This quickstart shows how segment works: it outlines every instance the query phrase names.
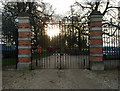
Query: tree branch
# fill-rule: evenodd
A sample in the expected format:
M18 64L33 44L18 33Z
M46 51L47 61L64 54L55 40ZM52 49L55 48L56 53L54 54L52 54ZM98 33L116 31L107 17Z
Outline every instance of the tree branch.
M102 25L106 25L107 24L107 25L116 27L115 31L111 34L109 33L105 33L103 30L102 34L105 34L109 36L114 36L116 31L118 30L116 29L120 30L120 26L108 23L103 23Z
M109 0L107 0L107 4L105 9L103 13L102 12L103 17L107 11L109 3Z
M113 35L114 37L116 30L117 32L117 27L116 29L112 34L108 33L102 32L102 36L104 34L112 37Z
M117 28L120 30L120 26L114 24L108 23L103 23L102 26L107 24L107 25L116 27Z
M82 35L86 35L89 36L89 34L87 33L83 33L79 27L74 25L71 25L78 30L79 32L80 30ZM82 26L81 24L80 28Z
M91 7L88 7L84 6L78 2L73 3L75 4L83 8L83 9L86 8L90 8L91 10Z
M97 12L100 2L100 0L99 2L95 2L96 6L95 9Z

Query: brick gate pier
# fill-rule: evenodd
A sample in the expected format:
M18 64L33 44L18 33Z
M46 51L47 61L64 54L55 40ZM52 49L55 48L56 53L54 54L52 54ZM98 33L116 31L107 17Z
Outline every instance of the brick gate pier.
M90 33L90 69L93 70L104 70L103 55L103 47L102 32L102 17L103 17L101 13L98 11L93 11L90 16L90 23L89 27Z
M30 69L31 67L31 32L29 19L28 14L24 13L20 13L22 14L19 14L18 19L18 60L17 69L20 70Z

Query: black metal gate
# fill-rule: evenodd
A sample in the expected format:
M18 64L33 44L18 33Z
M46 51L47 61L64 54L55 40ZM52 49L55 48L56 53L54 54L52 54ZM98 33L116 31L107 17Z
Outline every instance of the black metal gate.
M88 25L86 24L79 24L78 22L74 22L69 23L70 22L60 21L62 22L52 23L51 22L47 24L45 29L44 30L39 32L39 34L32 34L32 64L33 68L60 68L58 69L67 68L73 68L71 69L80 68L89 68L89 36L84 34L89 30L84 27ZM72 25L74 24L75 25L81 25L81 30L76 29L76 27ZM35 36L37 36L37 39L35 39Z
M0 33L1 36L0 41L0 49L2 50L0 50L2 53L2 68L5 69L7 68L8 69L14 68L14 70L17 66L17 62L18 58L17 60L18 56L17 48L18 38L18 34L17 30L18 32L17 26L16 26L12 23L10 22L12 21L6 21L6 19L3 15L2 20L2 24L1 29L2 31Z
M120 56L120 31L118 27L112 26L113 23L113 26L115 22L112 22L112 18L111 20L111 24L105 23L103 23L103 58L105 69L109 69L118 67L119 66Z

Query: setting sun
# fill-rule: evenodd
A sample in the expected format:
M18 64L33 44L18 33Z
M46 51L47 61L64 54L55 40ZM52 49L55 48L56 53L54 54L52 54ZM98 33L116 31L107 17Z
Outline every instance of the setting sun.
M59 35L60 30L58 26L59 25L48 25L47 29L46 27L47 35L50 36L51 39L53 37Z

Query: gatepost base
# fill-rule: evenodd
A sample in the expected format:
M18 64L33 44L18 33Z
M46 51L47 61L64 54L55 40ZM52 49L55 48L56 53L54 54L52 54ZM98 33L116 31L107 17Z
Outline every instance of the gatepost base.
M91 62L90 65L90 69L93 70L104 70L104 62Z
M31 62L27 63L18 63L17 66L17 70L30 70L31 68Z

